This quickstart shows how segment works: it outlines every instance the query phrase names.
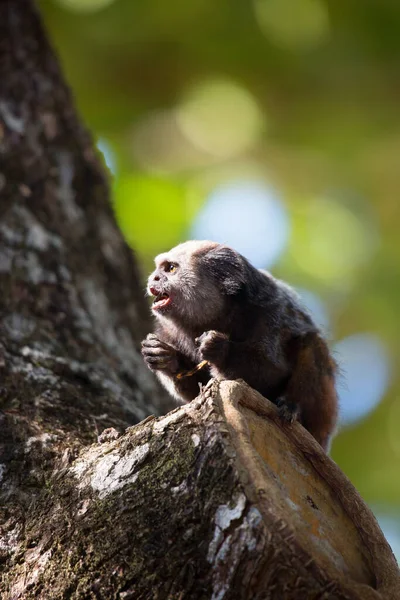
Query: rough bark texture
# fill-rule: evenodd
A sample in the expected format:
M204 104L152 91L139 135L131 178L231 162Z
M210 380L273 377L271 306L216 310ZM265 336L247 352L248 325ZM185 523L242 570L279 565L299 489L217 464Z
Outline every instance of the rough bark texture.
M0 553L1 599L170 599L382 600L399 598L399 575L395 560L374 519L349 482L300 425L282 427L271 404L242 383L214 382L199 399L158 419L150 417L118 438L115 430L97 440L97 435L108 426L120 431L152 414L164 414L172 407L142 363L137 346L148 328L147 313L135 264L116 227L108 200L107 187L93 153L91 142L75 116L70 97L34 9L28 0L0 1Z
M400 580L396 562L374 518L348 480L300 425L283 426L278 419L275 407L243 382L211 382L199 398L161 418L149 417L115 440L107 439L84 450L72 464L57 465L47 482L40 497L25 521L23 531L14 529L8 536L13 552L3 584L4 599L25 598L176 599L362 600L394 600L398 598Z
M54 470L68 463L83 445L93 442L105 427L113 426L120 430L141 420L150 413L161 414L173 405L161 392L150 372L143 367L138 344L150 325L135 263L115 224L104 177L93 152L91 140L76 118L68 89L61 78L58 65L32 4L26 0L1 0L0 5L0 318L0 495L0 561L19 560L15 544L28 545L28 531L45 501L46 487Z

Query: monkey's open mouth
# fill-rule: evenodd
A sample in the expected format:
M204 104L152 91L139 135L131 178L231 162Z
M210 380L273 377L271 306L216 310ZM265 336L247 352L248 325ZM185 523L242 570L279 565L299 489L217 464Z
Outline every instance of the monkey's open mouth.
M171 299L169 295L165 293L162 293L157 295L153 303L152 308L154 309L158 309L163 308L169 305L171 301Z

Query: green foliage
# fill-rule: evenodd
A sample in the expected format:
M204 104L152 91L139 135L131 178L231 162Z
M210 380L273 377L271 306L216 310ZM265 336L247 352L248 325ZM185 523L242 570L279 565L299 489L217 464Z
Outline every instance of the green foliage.
M161 244L165 247L171 247L179 242L186 224L185 195L185 190L183 186L162 178L158 178L141 175L126 175L119 178L115 188L114 201L116 215L127 240L133 247L139 249L144 255L153 257L160 250Z

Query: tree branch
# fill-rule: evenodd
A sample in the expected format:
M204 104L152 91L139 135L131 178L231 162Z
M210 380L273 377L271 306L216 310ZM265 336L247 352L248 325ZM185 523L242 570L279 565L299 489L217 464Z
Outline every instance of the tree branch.
M244 383L224 381L211 383L199 398L161 418L150 417L115 440L93 445L81 453L70 467L64 456L58 463L40 501L35 520L27 529L24 546L15 550L16 556L25 555L25 561L17 560L9 571L9 598L66 598L224 598L228 599L269 598L279 600L325 598L332 600L393 600L398 597L399 575L396 562L373 516L344 475L300 425L287 426L280 423L274 406Z

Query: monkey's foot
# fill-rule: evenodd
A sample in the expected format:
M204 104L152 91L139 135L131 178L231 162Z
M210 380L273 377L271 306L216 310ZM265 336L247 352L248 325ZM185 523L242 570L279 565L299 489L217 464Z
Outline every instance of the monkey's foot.
M155 334L149 334L142 342L142 354L147 365L152 370L162 370L173 374L177 373L180 369L179 361L176 350L168 344L159 340Z
M199 348L202 360L206 360L212 364L216 364L219 365L225 358L228 350L229 340L226 335L217 331L211 330L204 333L199 337L195 341Z
M293 423L296 419L298 417L299 411L298 405L294 403L289 401L284 397L279 397L276 402L278 409L279 416L286 422Z

